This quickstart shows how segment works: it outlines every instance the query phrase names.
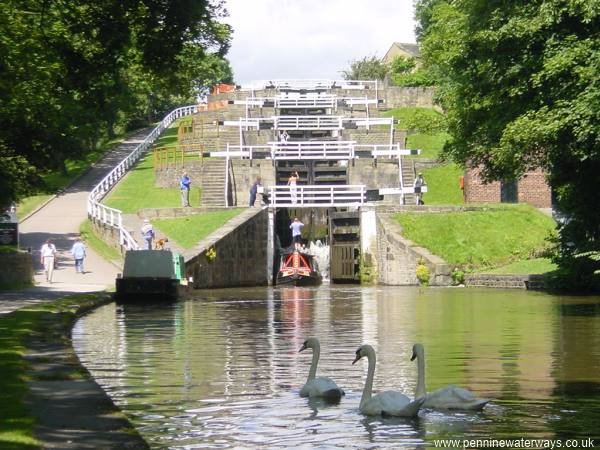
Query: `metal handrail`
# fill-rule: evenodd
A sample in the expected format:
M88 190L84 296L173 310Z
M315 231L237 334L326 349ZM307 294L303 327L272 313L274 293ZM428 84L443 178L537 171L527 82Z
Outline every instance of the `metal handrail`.
M136 241L127 230L123 227L122 218L122 211L103 205L101 201L113 187L154 143L166 128L170 126L172 122L181 117L197 112L197 105L190 105L175 109L166 116L135 149L118 164L93 188L88 197L87 207L89 218L97 220L104 224L119 229L119 239L120 245L124 246L127 250L138 249L139 247Z

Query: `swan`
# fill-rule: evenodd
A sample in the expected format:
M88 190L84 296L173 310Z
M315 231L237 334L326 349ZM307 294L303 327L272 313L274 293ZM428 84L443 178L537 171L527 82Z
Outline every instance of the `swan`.
M413 345L413 352L411 360L418 359L418 380L415 395L416 398L424 398L423 407L448 410L480 410L490 401L486 399L479 399L470 391L453 385L449 385L427 394L425 387L425 367L424 348L422 344L418 343Z
M300 391L300 397L319 398L323 398L327 400L337 401L345 394L343 390L338 387L334 381L327 377L315 377L320 354L320 344L318 338L308 338L303 344L299 351L300 352L308 348L313 348L313 353L312 360L307 381Z
M369 345L362 345L356 352L356 356L352 364L354 364L363 357L368 357L368 372L359 407L362 414L369 415L383 415L407 417L416 417L424 399L419 399L412 401L402 393L395 391L386 391L379 393L372 397L371 395L376 361L376 357L374 349Z

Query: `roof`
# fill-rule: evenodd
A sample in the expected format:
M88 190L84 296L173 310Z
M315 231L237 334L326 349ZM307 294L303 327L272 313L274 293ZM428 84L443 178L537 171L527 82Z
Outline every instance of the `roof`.
M386 53L382 59L385 62L391 62L395 56L404 55L418 58L420 55L419 45L414 43L408 43L394 42Z

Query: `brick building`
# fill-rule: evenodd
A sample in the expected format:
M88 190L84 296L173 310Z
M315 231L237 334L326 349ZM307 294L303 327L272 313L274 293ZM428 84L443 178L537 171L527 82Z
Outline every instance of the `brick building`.
M469 168L465 171L464 180L464 199L465 203L527 203L535 207L542 208L552 208L552 202L551 188L547 182L545 172L540 169L527 172L518 180L511 180L503 182L498 181L484 184L480 176L481 170L478 166L477 168Z

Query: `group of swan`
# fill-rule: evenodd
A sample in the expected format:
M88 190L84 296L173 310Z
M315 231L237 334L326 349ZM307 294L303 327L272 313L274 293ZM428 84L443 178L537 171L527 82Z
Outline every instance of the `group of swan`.
M479 399L470 391L450 385L428 394L425 389L425 372L424 349L422 344L414 344L411 360L418 359L418 380L414 400L399 392L391 390L372 395L372 389L376 360L375 350L369 345L363 345L357 349L355 358L352 365L365 356L368 360L368 372L359 407L362 414L369 415L382 415L406 417L415 417L421 407L445 410L481 410L489 400ZM312 398L323 398L327 400L338 400L344 395L344 391L338 387L334 381L327 377L315 377L320 354L320 344L317 338L309 338L302 345L300 352L308 348L314 351L307 381L300 391L300 396Z

